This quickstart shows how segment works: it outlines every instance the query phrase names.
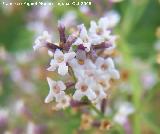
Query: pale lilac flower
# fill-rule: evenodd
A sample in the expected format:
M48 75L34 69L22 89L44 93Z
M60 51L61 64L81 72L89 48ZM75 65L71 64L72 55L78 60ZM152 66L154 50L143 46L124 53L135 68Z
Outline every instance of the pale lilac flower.
M35 41L35 45L33 47L34 50L37 50L42 47L46 46L47 41L48 42L51 42L52 38L51 39L51 35L48 35L50 34L46 31L44 31L42 35L38 37L37 38Z
M26 105L24 101L25 100L20 99L18 100L17 100L14 106L14 110L17 116L21 115L22 116L26 118L27 116L28 119L32 118L32 114L30 110Z
M99 84L95 82L95 83L92 84L92 88L96 95L96 98L93 102L97 104L98 103L100 103L103 99L107 97L106 93L104 91L103 87Z
M96 69L96 67L90 59L85 59L83 62L83 64L79 63L79 61L78 60L74 58L74 60L73 58L70 62L69 60L69 63L72 68L77 68L82 70L87 69Z
M37 35L42 33L46 28L45 24L43 22L37 21L33 21L35 22L30 22L27 24L27 28L31 31L35 32Z
M111 28L115 27L119 22L120 20L120 16L117 11L113 10L109 11L107 11L105 15L105 17L107 17L109 21L108 22L108 27Z
M94 77L96 67L94 63L93 65L93 62L89 59L85 59L83 64L79 64L79 63L77 59L74 59L69 62L69 63L73 70L75 75L78 80L81 79L83 79L85 77Z
M11 78L13 81L14 82L20 87L20 89L27 93L32 94L35 92L35 85L30 81L25 78L24 77L24 76L20 68L19 68L15 65L12 64L12 66L10 66L11 74L10 73L11 77Z
M97 65L97 69L99 69L100 73L101 71L103 75L103 73L107 73L105 74L108 75L112 78L115 79L119 79L120 76L118 71L116 70L112 59L110 58L105 59L101 57L97 58L95 65L96 64Z
M56 101L60 98L64 96L65 94L64 89L65 91L66 87L65 84L61 81L55 81L48 77L47 78L48 83L49 85L49 89L50 87L49 93L45 100L45 103L49 103L50 102L55 98L56 98Z
M48 55L51 57L55 56L54 55L54 53L50 50L48 50Z
M155 85L156 81L156 77L154 73L152 72L146 72L142 73L141 77L141 81L144 88L144 89L148 90L146 89L150 89Z
M4 129L2 128L4 127L5 128L7 126L9 115L9 111L5 109L0 108L0 128Z
M25 133L30 134L36 134L34 132L35 124L33 122L29 122L27 126L27 131L26 129L27 132Z
M56 109L58 110L68 108L66 107L70 106L70 100L71 100L70 96L66 95L62 97L57 100Z
M81 6L80 7L80 11L85 14L89 14L90 13L90 9L89 6L83 5Z
M109 25L109 21L107 17L103 17L105 18L101 18L98 22L98 26L95 21L91 21L90 26L89 33L90 31L90 36L92 39L93 46L94 45L96 45L106 41L107 40L111 39L110 38L111 31L107 29L110 27L108 27Z
M46 126L42 125L39 125L38 123L38 125L32 122L28 122L27 129L26 130L26 134L43 134L47 132L45 132L46 130Z
M22 114L25 108L25 105L23 100L17 100L14 107L15 107L15 112L18 114L16 115Z
M82 79L84 80L79 80L76 84L75 86L76 90L73 96L73 99L80 101L83 96L87 96L89 100L93 101L96 97L96 95L91 88L92 81L91 81L88 79Z
M75 40L74 45L79 46L79 45L83 45L86 51L89 52L90 51L91 43L91 39L88 35L86 28L83 23L80 27L80 34L76 41Z
M122 102L119 106L119 108L117 112L114 117L114 121L119 124L124 125L124 123L128 120L128 116L133 113L134 113L135 109L134 108L131 104L132 103L126 102Z
M62 17L61 22L63 22L63 23L67 29L68 26L69 27L74 26L77 22L76 21L77 15L75 11L68 11L70 12L66 12L64 16Z
M104 91L107 91L110 87L110 82L109 84L110 78L110 76L105 74L106 73L102 74L102 73L98 71L96 74L95 81L102 86Z
M41 6L36 9L35 7L36 12L35 10L35 12L38 19L43 20L44 20L52 15L52 10L53 10L52 6L46 5L48 6Z
M67 62L73 59L76 55L76 53L74 52L70 52L63 54L63 52L61 50L57 49L56 50L54 54L54 59L51 60L50 65L50 67L46 70L51 71L55 71L58 66L58 72L60 75L64 75L68 73L68 66L66 64Z

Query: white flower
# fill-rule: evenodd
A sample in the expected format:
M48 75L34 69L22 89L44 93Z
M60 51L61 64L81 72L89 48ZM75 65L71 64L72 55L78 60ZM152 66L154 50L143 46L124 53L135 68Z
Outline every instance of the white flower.
M68 107L69 105L70 107L70 97L67 95L66 95L62 97L57 100L56 108L57 110L62 109L64 109Z
M27 126L27 131L26 129L27 132L25 133L30 134L34 134L35 132L34 133L35 129L34 131L35 127L35 124L33 122L29 122Z
M148 71L141 74L141 81L143 88L147 90L148 89L150 89L155 85L156 81L156 77L154 73L148 70Z
M62 21L63 23L64 24L66 28L76 25L77 22L76 21L77 15L75 11L69 11L65 13L63 17L62 15L61 23Z
M83 64L80 63L79 60L75 59L71 59L73 60L69 61L70 66L74 69L75 68L76 70L76 68L80 70L81 68L81 70L88 69L96 69L96 67L90 59L85 59L83 62Z
M54 55L54 53L50 50L48 50L48 55L51 57L55 56Z
M31 31L35 32L37 36L38 35L41 34L46 28L46 24L45 26L44 22L40 21L36 20L38 21L32 21L27 24L27 28Z
M90 9L89 6L83 5L81 6L80 7L80 11L86 15L88 15L90 13Z
M80 31L81 29L79 37L77 39L74 43L74 45L78 45L76 46L83 45L84 46L86 51L89 52L90 51L91 43L91 39L88 35L87 31L83 23L80 27Z
M129 115L133 113L134 113L135 110L133 106L128 102L122 102L119 106L119 107L118 111L114 117L114 121L122 125L126 122Z
M77 59L74 59L70 61L69 64L72 68L77 79L80 80L78 79L83 79L85 77L94 77L95 70L96 68L95 64L93 64L93 62L89 59L87 59L83 61L85 63L82 64L81 65Z
M48 103L52 101L54 97L55 99L56 97L56 101L60 98L64 96L65 94L64 89L65 91L66 87L65 84L61 81L54 81L48 77L47 78L48 83L49 85L49 89L50 87L49 93L45 100L45 103Z
M90 25L91 25L89 30L90 34L91 38L92 36L92 41L93 45L96 45L103 42L107 40L109 40L111 31L106 29L108 29L109 22L108 24L109 21L107 17L103 17L105 18L101 18L98 22L98 26L95 21L91 21Z
M105 17L107 17L109 21L108 22L108 27L111 28L115 27L119 22L120 20L120 16L117 11L113 10L112 10L108 12L107 10L107 14L106 12Z
M50 34L46 31L44 31L42 35L38 37L37 38L35 41L35 45L33 47L34 50L38 50L40 48L45 46L47 42L51 42L51 35L48 35Z
M41 20L44 20L50 18L50 16L52 13L52 8L53 10L52 6L47 5L45 6L41 6L36 9L35 14L36 16L37 14L37 18Z
M76 90L73 96L73 99L80 101L83 96L87 96L89 100L93 101L96 97L96 95L91 88L92 81L91 81L88 79L82 79L78 81L75 86Z
M95 82L95 83L92 84L92 88L96 95L96 99L92 102L99 103L103 100L101 99L103 99L107 97L105 92L104 91L103 87L99 84Z
M112 53L114 49L116 46L116 42L117 36L111 35L110 34L109 43L112 45L104 50L106 51L104 52Z
M7 122L9 114L9 111L6 109L4 109L0 108L0 123L4 123Z
M98 71L96 73L96 77L95 78L96 82L102 86L105 92L106 91L110 88L110 82L109 84L110 78L110 76L105 73L101 74L103 73Z
M95 65L96 63L98 70L99 68L100 73L101 72L103 73L101 74L106 73L106 76L108 74L111 78L115 79L119 79L120 76L118 71L116 70L112 59L110 58L105 59L100 57L99 58L98 57L96 61Z
M51 71L55 71L55 70L58 66L58 72L60 75L64 75L68 73L68 66L66 64L69 60L73 59L76 55L76 54L75 52L71 52L63 54L63 52L61 50L57 49L56 50L54 55L54 59L51 60L50 65L50 67L46 70Z
M14 107L15 107L15 112L18 114L16 115L22 114L25 108L25 104L23 100L17 100Z

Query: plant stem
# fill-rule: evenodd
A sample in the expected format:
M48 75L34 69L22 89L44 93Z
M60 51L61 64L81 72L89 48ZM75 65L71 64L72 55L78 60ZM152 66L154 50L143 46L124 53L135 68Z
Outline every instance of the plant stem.
M67 66L69 67L69 73L73 78L76 84L77 80L77 79L71 66Z
M100 117L104 117L104 114L100 111L92 104L90 104L90 108L96 112L98 116L99 115Z
M141 89L142 89L139 82L139 77L137 76L139 76L137 71L134 67L133 63L132 62L133 60L132 55L128 46L129 46L127 42L125 42L122 38L121 42L122 40L121 44L124 44L120 46L122 48L120 48L123 54L124 59L125 63L125 66L130 69L131 75L129 79L130 82L133 88L133 102L135 110L136 110L134 115L134 119L133 123L134 121L133 128L134 132L132 133L137 134L141 134L141 129L140 112L139 114L140 109L140 105L141 93Z

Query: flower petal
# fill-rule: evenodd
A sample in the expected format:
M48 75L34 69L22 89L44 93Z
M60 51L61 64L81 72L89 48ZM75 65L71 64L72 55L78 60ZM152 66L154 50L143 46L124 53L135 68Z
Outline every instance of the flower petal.
M97 25L95 21L91 21L90 24L90 29L89 30L90 34L95 34L96 33Z
M63 83L65 82L59 81L57 83L60 88L61 91L66 89L66 85Z
M89 42L87 43L83 43L83 47L84 46L86 51L89 52L90 51L91 43Z
M114 63L112 59L113 58L107 58L105 61L105 62L109 67L110 68L116 68L114 67Z
M45 99L45 103L48 103L52 101L54 97L54 94L51 92L50 91L48 95Z
M56 102L59 102L63 97L64 99L65 93L64 91L60 91L60 93L59 94L55 94L56 100Z
M109 21L107 17L105 17L101 18L98 22L98 26L104 30L104 31L107 30L108 26L108 21Z
M52 87L57 83L51 79L52 78L47 77L47 81L50 89L52 89Z
M88 89L86 93L86 97L87 96L89 100L94 101L92 100L96 99L96 94L90 89Z
M120 77L120 76L119 72L115 69L110 69L109 72L111 76L111 78L115 79L119 79Z
M80 99L85 95L81 93L83 92L80 92L80 90L76 90L73 96L73 99L78 101L82 100Z
M99 57L97 58L95 63L98 68L103 64L105 60L101 57Z
M66 63L62 63L60 64L59 65L58 72L60 75L64 75L68 73L68 66L66 66Z
M81 29L80 33L80 37L82 40L88 38L88 36L86 28L83 23L80 27Z
M52 59L50 63L50 67L46 69L49 71L55 71L57 67L58 66L56 61L53 59Z
M54 55L54 59L56 59L62 56L64 56L63 52L61 50L57 49L56 50Z
M64 53L64 58L65 62L66 62L72 59L76 56L76 53L74 52L70 52L65 54Z
M78 45L77 46L81 44L83 44L83 42L81 38L77 38L75 42L74 41L74 45Z

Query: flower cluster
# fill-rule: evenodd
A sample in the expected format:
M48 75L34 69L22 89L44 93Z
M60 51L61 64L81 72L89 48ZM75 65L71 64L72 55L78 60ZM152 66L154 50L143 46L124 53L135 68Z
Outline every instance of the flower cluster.
M66 108L68 106L75 104L73 101L80 102L87 99L88 102L96 105L101 104L103 100L107 98L107 92L110 87L110 80L119 79L119 73L116 69L113 60L109 55L105 56L102 54L105 52L112 52L115 47L116 36L112 35L112 31L110 25L110 20L104 17L100 19L97 24L95 21L91 21L89 30L82 24L78 26L76 31L75 31L70 35L66 39L65 27L60 21L58 25L58 29L60 37L60 41L57 46L57 43L51 43L51 37L46 30L43 35L38 37L35 42L34 51L42 47L47 47L50 55L52 55L52 58L50 62L50 65L47 70L52 71L58 70L58 74L62 76L62 77L66 76L66 81L64 82L60 80L58 81L53 80L47 76L47 80L50 88L49 93L45 100L46 104L47 103L51 102L54 98L57 103L56 109Z

